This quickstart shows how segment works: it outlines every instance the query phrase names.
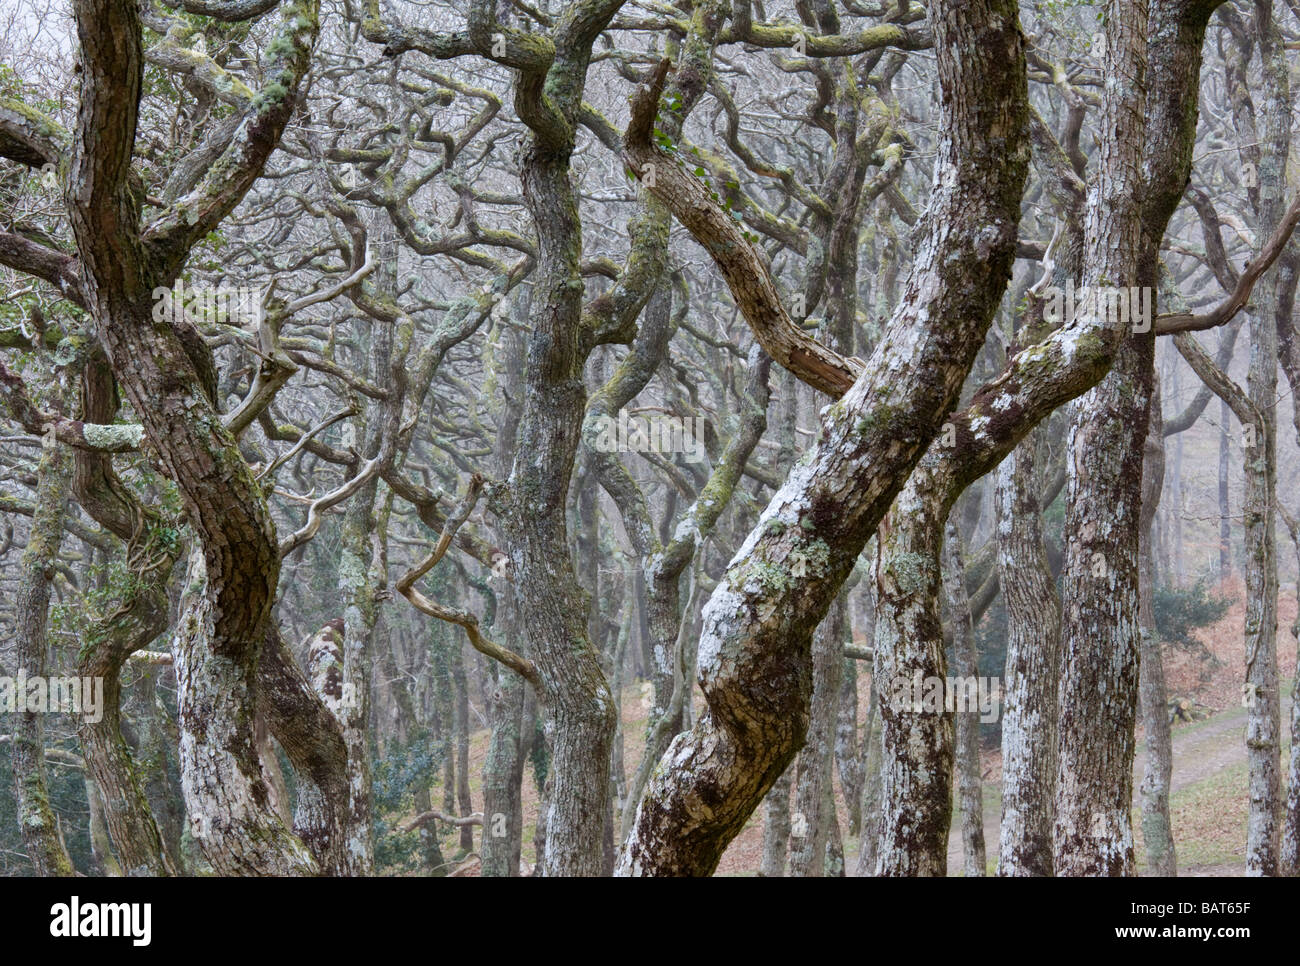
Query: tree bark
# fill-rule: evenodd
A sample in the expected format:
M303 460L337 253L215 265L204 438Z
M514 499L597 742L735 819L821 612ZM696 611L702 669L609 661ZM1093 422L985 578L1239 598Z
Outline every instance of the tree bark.
M576 0L556 23L555 57L545 71L524 71L519 80L515 106L531 133L523 151L521 176L524 200L539 234L533 314L516 454L508 481L493 496L519 595L521 621L532 637L530 650L542 682L541 697L549 716L552 785L546 824L546 854L540 861L547 875L600 875L603 865L602 820L607 805L615 704L586 628L590 596L578 585L569 549L566 520L567 498L585 405L583 369L589 344L583 324L582 233L569 167L593 41L621 6L621 0Z
M47 636L51 583L54 577L70 490L70 460L65 446L46 440L38 464L35 506L26 547L20 560L21 573L15 601L16 636L14 657L18 668L30 679L46 677L49 642ZM26 707L26 693L16 695L21 708L15 713L11 757L18 822L29 861L36 876L73 876L75 872L50 802L45 762L44 713Z
M1294 274L1289 296L1280 290L1286 276L1276 266L1258 294L1257 311L1250 321L1251 342L1247 389L1258 415L1258 425L1242 428L1248 435L1242 450L1246 481L1243 505L1246 582L1245 648L1247 722L1246 737L1250 772L1246 867L1248 875L1271 876L1279 874L1281 783L1281 701L1276 642L1278 585L1276 551L1276 402L1279 325L1293 325L1290 312L1280 319L1279 308L1294 299ZM1259 161L1258 225L1265 231L1280 220L1285 209L1291 122L1288 69L1284 58L1281 35L1272 15L1272 4L1266 0L1257 5L1258 38L1265 90Z
M192 246L215 228L245 194L262 169L295 108L297 87L307 70L318 30L317 0L297 0L286 5L280 30L268 49L266 76L276 79L248 108L255 116L238 128L222 156L198 186L146 229L140 227L140 200L129 183L143 77L142 29L138 7L127 0L79 0L74 4L82 63L79 111L67 202L81 264L82 289L99 336L127 398L139 415L159 469L176 484L199 545L190 562L191 584L175 642L180 701L182 783L195 832L218 873L304 874L319 871L318 863L275 815L263 780L252 725L258 661L279 573L279 548L267 503L214 404L215 377L211 354L193 324L182 318L155 324L153 289L175 280Z
M1137 526L1141 505L1141 473L1155 354L1153 331L1129 335L1121 347L1110 377L1075 406L1068 440L1067 547L1063 594L1060 746L1054 843L1056 875L1130 875L1133 871L1131 816L1132 764L1138 681L1137 572ZM1085 283L1153 287L1158 284L1160 247L1168 221L1187 186L1195 137L1199 75L1205 26L1217 3L1159 0L1151 5L1149 23L1144 5L1128 5L1107 17L1108 28L1122 24L1120 36L1107 36L1107 60L1121 59L1107 69L1124 88L1115 113L1103 117L1104 128L1116 131L1115 156L1105 159L1099 191L1104 219L1087 230L1109 250L1092 268Z
M977 709L955 712L956 767L963 850L963 869L965 877L981 877L987 875L987 859L985 846L979 724L981 715ZM964 581L965 567L960 534L954 521L950 518L946 530L942 580L953 644L955 674L958 681L975 681L979 673L974 632Z
M1051 876L1053 872L1053 831L1059 715L1056 692L1060 662L1060 605L1043 538L1037 479L1046 428L1041 427L1029 435L1001 464L997 478L998 571L1007 613L1007 647L1005 660L1002 729L1003 780L998 876Z
M99 721L82 721L79 726L88 776L96 784L105 825L126 875L176 875L178 849L168 849L147 795L142 762L137 762L121 732L121 669L131 653L145 647L168 630L167 588L182 544L158 510L146 507L113 471L111 456L82 450L74 456L73 486L79 502L91 517L124 541L127 564L139 576L82 643L77 662L78 675L103 680L104 708ZM118 391L105 357L95 350L86 361L81 376L81 415L90 423L111 424L118 410Z
M1153 529L1163 487L1165 458L1164 438L1160 428L1160 397L1157 385L1153 394L1151 430L1146 441L1143 471L1143 499L1139 525L1139 626L1140 636L1139 706L1147 753L1140 790L1143 840L1147 856L1148 875L1176 876L1176 855L1169 810L1169 799L1172 768L1172 744L1161 642L1155 624L1152 595L1154 591Z
M871 877L876 875L879 842L881 831L881 787L882 737L879 721L880 696L874 684L875 676L873 671L873 681L862 747L863 775L861 809L861 829L859 857L855 871L856 877Z
M1229 457L1230 453L1228 430L1230 411L1227 402L1220 400L1220 418L1218 469L1219 544L1219 577L1222 582L1232 575L1230 506L1229 491Z
M1023 131L1026 100L1022 43L1014 4L995 2L931 8L944 114L934 196L918 245L919 254L907 294L865 374L824 416L822 438L777 493L705 607L698 673L707 708L693 729L675 739L638 810L632 835L618 865L620 875L706 875L799 748L806 730L811 681L810 639L876 526L955 399L1006 284L1027 163ZM660 178L655 191L712 252L711 221L691 215L689 195L673 196L668 178ZM738 299L752 327L765 321L749 317L764 294L758 278ZM790 581L791 554L798 551L810 562L805 579ZM734 292L748 282L721 266Z
M803 834L792 834L789 875L793 877L821 877L825 870L825 855L830 836L830 826L838 822L832 791L835 728L845 632L844 603L842 595L831 607L814 636L812 645L813 685L809 726L805 743L798 756L794 824L803 830Z
M1300 874L1300 674L1296 674L1292 689L1290 726L1291 746L1287 793L1281 840L1280 874L1293 877ZM1280 512L1289 530L1297 558L1300 563L1300 523L1279 504ZM1290 381L1294 387L1293 375L1300 375L1300 371L1283 354L1284 368ZM1300 613L1290 628L1297 645L1297 653L1300 657Z
M764 831L762 856L759 875L765 877L783 877L786 873L788 849L791 838L791 788L795 766L793 763L774 783L764 798Z

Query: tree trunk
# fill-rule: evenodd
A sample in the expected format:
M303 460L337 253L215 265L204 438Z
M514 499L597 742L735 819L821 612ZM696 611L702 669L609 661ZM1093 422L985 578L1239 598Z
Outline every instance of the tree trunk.
M1146 852L1149 875L1171 877L1176 875L1176 855L1169 810L1169 799L1172 768L1172 744L1161 642L1155 626L1152 596L1154 591L1154 565L1152 547L1152 532L1163 486L1165 452L1158 384L1152 398L1151 429L1147 437L1143 470L1143 500L1139 526L1139 621L1141 638L1140 649L1139 705L1147 752L1140 790L1143 840Z
M489 711L492 728L490 743L483 768L484 821L481 841L482 873L484 877L518 877L522 839L522 809L521 782L523 773L522 734L525 683L522 677L507 668L499 667L497 681Z
M809 725L805 744L798 757L795 808L793 819L789 875L793 877L821 877L824 873L826 849L830 839L830 826L838 822L832 794L834 739L845 633L844 600L842 595L832 606L814 636L812 649L813 687Z
M106 826L103 819L103 807L97 787L93 779L87 774L84 783L89 811L88 830L91 847L93 874L100 876L119 877L123 875L121 867L113 853Z
M1291 698L1290 733L1291 740L1287 795L1281 840L1281 857L1279 874L1292 877L1300 875L1300 672L1294 677ZM1297 557L1300 564L1300 528L1294 519L1288 517L1287 522ZM1297 657L1300 658L1300 612L1292 625L1291 632L1297 647Z
M51 583L54 576L70 489L70 457L62 444L45 442L37 469L35 508L20 565L21 571L15 602L16 639L14 657L18 670L30 679L47 677L47 634ZM36 876L74 876L74 869L50 803L45 761L44 712L27 708L25 692L15 696L19 706L14 716L11 758L16 800L16 813L27 855Z
M1230 508L1229 491L1229 442L1228 429L1230 418L1230 410L1226 401L1220 400L1218 471L1219 544L1219 579L1223 581L1230 577L1232 572Z
M309 874L320 870L316 860L275 815L261 773L253 727L258 656L265 638L279 571L279 544L265 497L216 407L214 361L198 330L187 319L154 322L154 287L173 283L193 246L221 223L257 178L297 105L298 84L307 71L319 27L316 0L297 0L286 5L277 35L268 48L274 91L256 100L258 114L238 127L221 161L195 191L182 219L171 209L142 235L139 198L131 182L132 153L143 81L142 27L138 8L125 0L79 0L74 4L82 63L77 131L66 198L81 265L82 289L99 337L125 394L138 414L158 469L176 484L198 546L190 561L189 588L174 645L180 707L182 785L197 837L216 872L223 874Z
M804 741L811 688L811 638L870 536L955 400L1005 288L1027 161L1022 135L1026 105L1022 43L1014 5L996 1L931 8L944 118L933 195L908 293L863 376L825 414L821 439L772 500L705 607L698 672L707 707L693 729L675 738L637 811L633 833L619 862L620 875L708 875L724 851ZM759 329L788 316L769 302L770 277L743 278L736 269L758 257L735 259L720 249L723 219L690 211L684 197L666 198L679 220L701 236L733 287L751 325ZM805 580L788 579L795 551L810 563Z
M858 751L859 742L857 721L858 709L858 661L847 657L841 659L842 667L835 736L834 759L846 803L848 835L857 837L861 832L861 811L862 761ZM849 619L846 623L846 631L853 625Z
M875 685L875 675L873 671L868 713L864 729L862 752L862 784L860 849L855 873L856 877L871 877L876 875L881 827L881 789L882 735L879 723L879 710L881 697Z
M450 656L452 681L455 689L455 753L457 761L456 801L458 815L467 817L473 813L473 807L469 781L469 695L464 660L464 643L458 639L453 646ZM467 854L474 850L473 826L466 824L459 828L459 846L462 853Z
M1002 730L1003 777L998 876L1051 876L1053 872L1053 832L1059 715L1056 695L1060 663L1060 603L1047 557L1039 501L1038 471L1046 429L1042 426L1029 435L999 466L997 481L997 517L998 571L1007 613L1007 645L1005 661Z
M1243 503L1246 593L1245 638L1245 702L1248 708L1246 734L1250 775L1246 865L1247 875L1272 876L1279 872L1281 789L1280 745L1281 741L1280 694L1276 643L1278 586L1276 552L1276 403L1279 324L1294 325L1289 311L1279 319L1279 308L1294 297L1283 292L1284 275L1276 265L1265 277L1250 324L1251 343L1247 393L1258 414L1259 426L1244 427L1243 461L1245 472L1245 492ZM1280 221L1286 206L1291 120L1288 71L1279 30L1272 17L1272 3L1258 5L1259 45L1265 91L1259 160L1259 196L1257 233L1261 239Z
M1134 871L1131 822L1132 776L1140 635L1137 624L1137 530L1141 507L1141 474L1154 367L1154 324L1147 333L1134 332L1123 342L1110 376L1075 407L1067 444L1068 462L1066 537L1068 542L1063 594L1060 747L1054 844L1056 875L1129 875ZM1199 75L1205 27L1215 5L1158 1L1151 5L1149 29L1145 4L1123 4L1107 16L1107 73L1123 85L1114 114L1103 118L1103 127L1117 134L1098 186L1104 220L1088 228L1090 252L1095 238L1105 252L1084 282L1154 288L1158 282L1160 242L1189 178L1195 136Z
M879 876L947 876L947 841L952 815L952 772L955 752L953 715L947 701L947 668L939 603L941 585L940 562L948 503L936 497L929 466L921 466L893 505L882 531L876 568L877 614L873 670L879 679L883 741L882 780L882 818L877 870ZM939 695L938 700L924 700L926 693Z
M521 624L532 638L529 652L541 678L540 696L549 717L552 786L547 808L545 856L538 859L546 875L599 875L603 868L603 835L608 796L615 705L586 626L590 597L577 583L567 536L566 507L585 406L583 371L590 345L583 318L582 241L581 223L569 171L592 43L622 4L616 0L596 0L579 15L559 19L554 33L556 55L544 72L529 71L517 82L515 107L531 133L522 152L521 180L524 200L537 230L538 252L522 408L515 457L508 480L490 498L505 537L519 600Z
M796 770L793 763L774 783L764 799L764 829L762 857L759 875L765 877L783 877L786 873L787 854L792 832L790 801L791 797L792 773Z
M965 877L981 877L987 875L987 861L985 844L979 726L981 714L975 707L954 712L955 726L957 789L962 826L963 868ZM965 565L960 533L954 520L947 523L943 565L943 586L952 633L955 675L958 682L976 680L979 673L974 633L964 581Z

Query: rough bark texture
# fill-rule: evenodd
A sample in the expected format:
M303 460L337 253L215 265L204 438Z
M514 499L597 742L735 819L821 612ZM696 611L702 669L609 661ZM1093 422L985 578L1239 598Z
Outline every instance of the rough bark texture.
M1300 673L1293 680L1290 719L1290 753L1287 790L1280 849L1279 874L1291 876L1300 875ZM1290 320L1294 307L1294 295L1297 279L1300 275L1300 254L1293 249L1283 258L1281 269L1286 280L1282 290L1284 296L1279 305L1279 358L1289 386L1292 399L1292 419L1295 430L1300 436L1300 373L1300 346L1294 325ZM1278 509L1289 531L1300 561L1300 523L1286 510L1284 501L1278 501ZM1300 614L1290 627L1300 656Z
M88 774L96 785L105 826L126 875L161 875L177 873L177 850L167 848L147 795L141 763L136 761L121 731L121 670L128 657L166 632L169 617L166 591L180 548L168 523L156 509L148 508L115 474L110 456L94 451L75 452L73 483L78 502L97 522L126 542L126 562L137 578L81 644L77 662L79 676L103 679L104 705L101 720L80 723L80 732ZM81 409L88 423L111 424L118 408L116 385L103 353L92 352L81 374Z
M967 878L987 875L987 859L985 847L979 724L980 712L974 709L954 713L957 787L963 850L963 872ZM950 519L946 529L943 563L943 588L952 640L955 676L959 680L973 681L979 673L973 624L964 583L965 566L960 534L954 521Z
M1141 502L1141 468L1148 418L1154 341L1151 333L1133 333L1122 346L1110 377L1074 409L1068 442L1067 551L1063 597L1060 747L1054 844L1056 875L1124 875L1132 873L1131 778L1138 679L1137 574L1137 526ZM1122 33L1107 39L1107 57L1124 61L1111 67L1122 90L1102 124L1116 131L1115 156L1104 158L1099 191L1104 217L1088 229L1089 239L1100 239L1108 251L1090 265L1084 281L1093 284L1156 286L1158 278L1158 254L1166 225L1187 184L1195 136L1199 72L1205 27L1215 2L1154 2L1148 32L1145 6L1115 12L1106 21ZM1140 178L1134 154L1145 143ZM1141 219L1133 217L1139 202Z
M1276 403L1279 325L1293 325L1290 312L1279 318L1280 303L1290 303L1294 290L1286 297L1280 289L1286 277L1275 267L1265 278L1258 295L1257 312L1251 317L1248 395L1258 414L1258 422L1249 433L1243 453L1246 484L1243 505L1246 582L1245 673L1247 716L1246 741L1250 770L1246 866L1248 875L1273 876L1279 872L1281 789L1281 700L1276 646L1278 589L1276 543ZM1272 15L1272 3L1262 1L1256 8L1265 93L1260 108L1263 118L1259 156L1259 194L1257 234L1261 237L1280 220L1285 209L1291 121L1288 74L1280 33Z
M582 322L581 225L568 171L592 42L621 5L620 0L585 0L568 5L555 26L556 56L546 70L521 74L515 108L532 132L524 150L521 175L524 199L538 232L539 257L534 277L533 330L529 341L523 403L515 460L507 483L494 498L519 594L521 621L532 637L530 651L541 679L552 757L544 865L546 875L599 875L603 866L602 822L609 794L609 768L614 725L614 701L586 628L589 596L578 584L570 555L565 516L568 492L585 404L583 368L588 347Z
M61 444L46 442L38 466L35 510L21 561L21 574L15 602L16 639L14 657L18 668L30 678L46 677L48 645L47 634L50 594L61 540L70 487L70 456ZM26 851L34 873L39 876L70 876L75 873L49 800L45 761L44 712L25 709L15 712L11 756L16 802L16 813Z
M814 635L812 645L813 685L809 723L805 744L799 753L794 811L795 821L804 834L792 836L789 871L790 877L821 877L825 871L825 854L830 837L830 826L837 823L832 783L833 777L834 733L843 659L843 643L847 629L842 596L833 604Z
M481 846L483 876L512 877L518 875L522 840L522 800L520 789L524 764L521 729L523 720L524 682L516 673L500 667L489 710L492 732L483 771L484 821Z
M855 875L859 877L873 877L876 873L881 821L881 786L882 740L879 720L880 695L875 685L875 676L873 671L873 681L861 752L862 758L861 830L859 855Z
M873 668L879 682L883 739L882 787L882 819L876 875L886 876L945 876L947 872L947 845L952 812L952 771L955 753L953 715L942 706L923 706L921 690L948 677L940 606L943 531L949 505L941 499L932 498L934 478L922 464L893 505L883 531L876 568L877 614Z
M342 700L342 675L322 675L320 691L314 690L276 626L269 626L260 655L257 678L257 708L293 767L296 779L296 800L293 818L293 831L312 853L324 874L343 874L351 867L348 843L351 787L348 772L348 747L333 707ZM336 623L326 625L313 639L326 635L333 646L340 631Z
M1139 620L1140 636L1139 710L1145 737L1146 757L1140 789L1143 841L1147 856L1148 875L1176 876L1176 856L1169 810L1170 783L1172 771L1172 743L1161 644L1155 625L1152 595L1154 591L1154 557L1152 549L1153 526L1163 487L1165 463L1164 438L1160 428L1160 400L1158 389L1152 401L1152 424L1146 443L1143 470L1143 499L1139 525Z
M1023 134L1026 99L1022 42L1014 4L976 3L931 8L943 114L932 204L918 236L916 265L901 305L863 375L825 415L819 443L791 473L736 556L705 608L698 669L707 708L694 728L675 739L637 812L634 830L618 866L621 874L702 875L712 872L724 849L795 754L806 732L811 679L810 639L864 546L953 402L1005 287L1027 163ZM666 194L664 201L710 250L727 240L698 225L688 210L690 197ZM809 562L804 579L791 580L792 553ZM760 279L734 278L722 267L731 285L761 287ZM743 292L737 303L752 306L754 292ZM764 323L746 316L757 331Z
M1051 876L1053 872L1053 824L1057 759L1058 722L1057 687L1060 659L1060 605L1044 542L1037 475L1045 430L1041 428L1026 437L998 469L996 494L998 570L1007 613L1007 645L1003 683L1002 748L1003 772L998 874L1002 876Z
M786 873L788 850L791 837L791 789L795 767L793 763L774 783L763 800L764 814L764 831L762 856L759 875L765 877L783 877Z
M1104 375L1125 333L1111 313L1085 312L1043 341L1018 352L996 379L977 390L966 409L949 417L952 440L933 443L895 502L881 533L881 547L876 567L881 619L876 631L876 663L884 693L918 675L923 680L944 677L943 646L937 600L942 528L952 503L973 480L994 467L1035 424L1062 403L1087 389ZM885 819L878 868L907 875L920 868L939 875L945 866L952 732L935 713L895 713L883 706ZM1087 284L1106 284L1116 261L1117 230L1129 234L1128 261L1135 262L1137 223L1135 199L1138 113L1133 108L1144 92L1139 84L1108 85L1103 111L1117 120L1104 126L1122 145L1106 143L1101 152L1108 161L1090 213ZM1141 60L1140 31L1107 40L1111 51L1119 39L1129 44L1131 59Z
M482 875L486 877L515 877L519 875L523 833L522 782L528 747L525 732L527 694L528 688L523 677L505 667L498 667L488 706L491 736L483 768L483 808L484 822L481 841ZM495 627L509 649L521 647L526 636L520 629L517 603L513 587L506 585L498 590ZM495 465L508 471L511 453L516 445L518 414L514 407L504 407L492 455ZM504 340L502 348L503 368L510 382L510 395L516 394L523 369L523 347L521 334L511 331ZM525 319L531 305L530 288L519 301L516 311Z
M1135 719L1138 687L1137 542L1142 456L1154 342L1147 346L1125 345L1106 382L1087 396L1077 408L1069 436L1071 478L1066 523L1068 554L1063 592L1062 675L1059 692L1061 752L1058 771L1055 846L1057 875L1132 875L1133 847L1130 817Z
M1300 752L1297 748L1297 742L1300 738L1300 675L1296 675L1291 696L1291 748L1287 795L1281 840L1280 874L1287 876L1300 875ZM1297 557L1300 563L1300 523L1283 509L1282 514L1287 525ZM1300 654L1300 614L1290 628ZM1300 370L1284 362L1290 382L1293 373L1300 374Z
M140 229L140 200L129 184L142 81L142 29L137 5L123 0L80 0L74 6L82 57L80 100L67 201L80 259L82 288L98 334L122 388L139 416L157 465L176 485L199 544L190 566L191 583L175 641L180 700L182 782L197 837L217 872L286 874L317 872L319 865L274 813L262 776L252 721L256 689L256 668L279 572L279 547L265 499L215 407L212 358L197 331L188 321L154 323L152 291L174 281L192 245L221 223L256 179L294 109L297 85L306 72L318 28L318 5L312 0L289 3L264 72L274 81L248 106L248 116L202 181L146 229Z
M859 733L857 719L859 707L858 660L844 656L842 660L841 685L838 703L834 753L835 766L846 803L847 835L855 837L860 834L861 817L862 759L859 753Z
M1231 532L1229 483L1230 473L1230 448L1228 431L1230 411L1227 402L1221 400L1219 417L1220 421L1218 470L1219 542L1219 580L1227 580L1232 573Z

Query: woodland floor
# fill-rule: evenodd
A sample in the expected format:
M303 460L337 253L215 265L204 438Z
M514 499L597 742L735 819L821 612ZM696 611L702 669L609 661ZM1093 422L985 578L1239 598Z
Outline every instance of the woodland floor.
M1175 723L1171 804L1179 876L1244 876L1247 805L1247 766L1244 742L1245 710L1240 706L1244 591L1239 581L1220 588L1236 602L1219 622L1197 633L1216 663L1189 652L1165 650L1169 699L1190 699L1200 720ZM763 816L760 807L724 854L717 875L756 875L762 858ZM649 708L649 684L624 690L622 714L626 773L631 776L637 766ZM996 867L1000 805L1001 755L995 748L983 753L985 835L989 873ZM1289 629L1296 617L1296 596L1293 586L1281 590L1278 649L1285 694L1289 695L1296 664L1296 642ZM529 869L535 860L532 844L538 798L530 769L523 785L525 821L523 858ZM490 734L480 729L471 738L471 789L476 809L481 808L481 773ZM955 815L949 853L950 875L961 875L960 822ZM844 831L845 864L850 875L856 866L859 842ZM1290 699L1284 701L1282 716L1284 781L1287 765ZM1140 783L1144 758L1143 737L1139 730L1134 788ZM1140 871L1144 865L1139 812L1135 807L1134 823ZM847 813L837 778L836 797L843 830ZM865 680L860 683L860 721L866 720ZM471 864L459 874L477 874ZM435 789L434 802L441 801L441 789Z
M1179 876L1241 876L1245 874L1248 770L1244 734L1247 713L1240 703L1243 674L1242 630L1244 621L1244 586L1233 580L1219 589L1236 601L1219 622L1197 633L1217 665L1189 652L1166 649L1167 685L1170 699L1191 699L1196 715L1209 714L1205 719L1173 725L1173 770L1171 778L1171 811ZM1280 594L1277 644L1281 674L1284 680L1282 715L1284 783L1289 751L1290 689L1296 666L1296 643L1290 629L1296 617L1295 589L1287 586ZM983 757L985 836L989 873L996 867L1000 810L1000 753L989 753ZM961 875L962 851L958 820L954 817L954 835L950 836L949 874ZM1134 770L1135 805L1146 757L1141 728ZM1145 866L1139 807L1134 808L1135 845L1141 872Z

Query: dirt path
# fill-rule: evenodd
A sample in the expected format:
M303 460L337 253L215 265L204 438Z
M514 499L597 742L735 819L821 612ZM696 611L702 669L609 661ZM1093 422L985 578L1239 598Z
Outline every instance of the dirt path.
M1246 761L1244 738L1246 711L1240 707L1219 713L1206 721L1175 728L1173 735L1173 772L1171 778L1171 792L1176 793L1208 778L1220 771ZM998 855L1000 810L996 801L990 803L986 795L984 823L986 849L990 860ZM949 875L962 875L962 847L959 822L955 820L948 855ZM1234 866L1205 866L1187 870L1179 869L1179 875L1241 875L1243 870ZM1139 748L1134 767L1134 788L1140 784L1146 759L1145 749L1139 735ZM1285 696L1281 716L1284 729L1288 727L1291 701Z

